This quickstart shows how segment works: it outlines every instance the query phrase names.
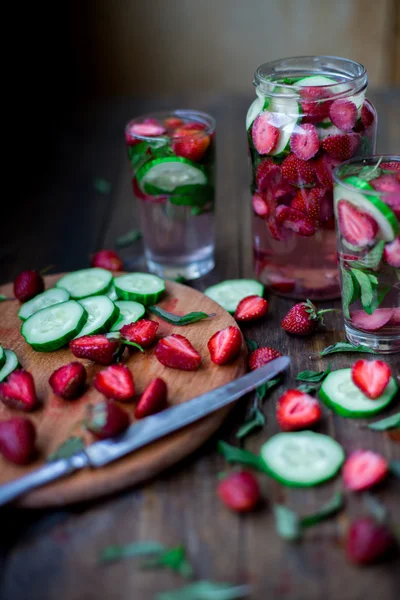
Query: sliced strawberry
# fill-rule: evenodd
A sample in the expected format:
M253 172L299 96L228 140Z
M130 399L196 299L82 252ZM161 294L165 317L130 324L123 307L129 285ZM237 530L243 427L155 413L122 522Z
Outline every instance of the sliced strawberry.
M381 396L390 381L391 375L391 370L388 364L380 360L376 360L368 361L364 359L359 360L353 365L351 373L353 383L369 398L376 399Z
M185 158L189 160L198 161L202 159L210 144L210 137L203 132L196 128L187 129L182 127L176 130L173 135L172 149L176 155Z
M135 387L133 377L131 372L127 366L122 364L116 364L110 366L106 369L97 373L94 378L93 383L94 387L108 398L112 398L119 401L126 401L132 399L135 393Z
M255 120L252 126L252 139L257 152L262 155L268 154L275 148L279 138L279 128L273 125L273 116L267 111L262 111Z
M387 204L395 214L398 219L400 220L400 191L399 193L395 193L385 194L381 196L381 200Z
M259 163L257 167L256 176L256 180L257 190L261 192L268 190L275 185L276 181L281 178L280 169L279 165L275 164L270 158L266 158Z
M334 168L339 164L340 164L340 160L333 158L326 154L322 154L315 162L315 169L317 178L320 183L324 188L331 189L333 188L333 177L332 173Z
M175 117L169 117L165 119L164 120L164 124L167 129L171 130L175 129L184 125L184 123L181 118Z
M295 154L291 153L283 161L281 169L282 176L291 183L299 186L314 183L316 178L315 169L314 161L305 161L298 158Z
M302 109L303 114L302 119L303 123L317 123L322 121L329 116L329 110L331 103L331 101L327 99L328 95L328 91L318 86L309 86L307 87L302 87L300 93L303 99L300 104Z
M0 451L7 460L16 464L22 465L30 462L36 453L35 443L36 439L36 431L35 427L31 421L24 417L17 417L0 422Z
M123 270L123 263L120 257L115 251L111 250L104 250L99 251L94 254L92 261L92 267L98 267L113 271L119 271Z
M366 565L374 563L378 561L390 551L395 546L395 539L387 526L376 522L372 519L368 517L356 519L348 529L346 540L346 553L348 558L352 563L360 565Z
M125 325L121 328L120 333L122 338L140 345L144 348L151 346L154 343L159 325L157 322L149 319L141 319L136 322Z
M368 489L380 483L388 474L388 464L385 458L379 454L369 450L356 450L349 455L346 460L343 467L343 478L345 487L353 491L360 491Z
M267 300L256 295L252 295L245 298L240 301L235 312L234 317L237 321L251 321L259 319L263 317L267 314L268 310L268 304Z
M252 204L254 212L259 216L263 218L265 218L269 216L270 210L269 206L262 195L259 193L255 193L252 197Z
M400 192L400 182L395 175L388 174L384 174L374 179L369 182L377 191L384 192L390 192L388 193L396 192Z
M351 158L357 150L360 144L360 136L355 133L348 133L350 134L337 135L333 135L326 138L322 141L322 147L330 156L341 161Z
M289 389L279 398L276 409L276 416L278 424L283 431L293 431L310 427L316 424L322 418L322 412L319 404L317 400L308 394L296 389Z
M167 367L190 371L196 370L201 365L201 356L192 345L187 338L179 334L172 334L158 341L155 351L155 355L160 363Z
M157 378L150 382L144 391L136 407L134 415L136 419L140 419L162 411L167 405L167 386L163 379Z
M395 325L400 325L400 307L398 308L393 309L393 312L390 318L389 323Z
M296 127L290 138L290 147L293 153L301 160L306 161L315 156L319 149L319 142L318 133L316 127L310 123L306 123L297 127Z
M283 355L278 351L270 347L260 347L255 350L250 354L249 361L249 366L250 370L256 369Z
M160 136L166 133L165 127L163 126L154 119L147 119L146 122L131 125L129 128L128 133L131 136L138 136L149 137Z
M222 330L216 332L209 340L207 345L212 362L218 365L223 365L237 358L240 352L242 343L242 336L239 329L233 326L229 326Z
M395 268L400 268L400 235L392 242L385 245L384 252L383 256L386 263Z
M229 475L219 482L217 489L218 498L230 509L236 512L247 512L252 510L256 507L260 500L261 496L260 488L257 480L251 472L245 471L238 471Z
M346 200L341 199L338 203L338 221L340 233L348 243L358 247L363 247L371 245L374 241L378 230L378 225L374 218L368 214L360 210Z
M100 439L105 439L121 434L129 425L129 416L120 406L111 400L106 400L95 405L89 405L87 408L87 416L85 423L88 430Z
M396 173L400 173L400 161L390 161L388 162L383 162L380 164L380 168L384 170L392 171Z
M339 99L334 101L331 105L329 110L330 118L334 125L343 131L347 132L352 130L356 122L358 115L358 111L356 106L351 100L345 99Z
M361 108L361 121L365 128L367 128L373 124L375 120L375 115L374 110L372 106L368 100L365 100Z
M5 382L0 383L0 399L9 407L25 411L30 411L35 408L38 402L36 393L34 380L30 372L20 369L14 371L10 374Z
M358 310L350 312L350 318L352 325L358 329L368 331L376 331L382 328L391 320L393 313L393 309L377 309L370 315L362 310Z
M306 216L302 213L284 205L277 206L276 217L277 223L303 236L312 236L315 232L315 227L311 219Z
M108 338L102 334L83 336L73 340L72 340L69 345L71 351L76 357L88 359L102 365L108 365L115 361L121 351L121 346L119 340Z
M63 398L68 400L76 398L82 394L84 390L86 381L86 370L82 363L75 361L60 367L53 372L49 379L50 386L55 394Z
M290 207L295 210L300 212L306 215L307 214L307 210L306 201L307 194L305 189L299 189L291 202L291 203Z
M44 291L44 281L40 273L34 270L27 270L20 273L14 281L14 296L21 302L26 302L38 294Z
M206 124L195 121L191 121L182 125L180 129L185 130L194 130L201 131L206 130L207 126Z

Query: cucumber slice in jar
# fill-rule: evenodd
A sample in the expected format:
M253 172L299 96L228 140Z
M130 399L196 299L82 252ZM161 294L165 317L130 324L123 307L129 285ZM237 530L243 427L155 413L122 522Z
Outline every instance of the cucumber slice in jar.
M145 307L141 304L134 301L120 300L115 303L120 310L120 314L118 318L112 326L110 331L118 331L125 325L135 322L143 317L145 313Z
M114 279L114 284L118 297L123 300L132 300L147 306L157 303L165 291L165 282L158 276L146 273L130 273L130 274L119 276Z
M6 361L6 357L5 352L1 345L0 346L0 370L3 367Z
M209 287L204 292L204 294L213 300L228 312L234 313L240 301L245 297L253 295L263 296L264 292L264 285L255 280L249 279L238 279L234 280L227 280Z
M13 371L18 367L18 359L15 353L12 350L6 349L4 350L5 358L5 362L0 371L0 382L6 379L10 374Z
M334 477L344 462L345 456L343 449L337 442L328 436L308 431L280 433L270 438L261 448L261 455L271 476L286 486L301 487L314 486Z
M311 76L308 76L301 79L296 82L296 86L303 87L321 87L330 85L339 84L339 82L331 78L319 75L315 75Z
M111 272L102 268L95 267L93 268L84 269L72 272L64 276L55 284L57 288L63 288L69 293L72 299L78 300L90 296L105 294L109 288L113 277Z
M178 186L187 185L205 185L207 182L207 178L202 167L194 162L184 158L175 156L173 157L161 158L153 160L147 163L137 171L136 176L140 189L144 192L152 188L148 186L154 186L157 191L157 195L172 193Z
M81 337L87 335L92 335L98 333L107 332L112 324L118 319L120 312L118 307L107 295L99 295L82 299L79 302L88 313L88 318L86 324L76 337Z
M257 97L250 106L247 113L246 118L246 130L248 131L254 121L261 111L267 109L269 105L269 100L265 97L264 97L262 93L257 90L256 89Z
M374 188L366 181L361 179L356 176L351 176L343 180L343 185L334 185L334 202L336 217L337 215L337 205L340 200L346 200L357 208L373 217L379 226L377 238L389 242L394 240L397 236L399 232L399 225L396 216L389 206L380 199L379 196L372 194L364 194L358 190L374 191Z
M65 302L42 309L33 314L22 324L21 333L25 340L35 351L51 351L56 350L64 346L80 332L86 323L88 317L87 312L81 304L73 299Z
M39 294L22 305L18 313L19 318L24 321L37 311L50 306L70 300L70 294L65 289L59 288L51 288Z
M341 416L354 418L359 417L368 417L380 412L389 404L396 395L398 391L398 385L392 376L382 395L376 399L372 400L365 396L359 388L352 381L350 368L345 368L331 372L325 379L320 389L319 396L324 403L335 412Z
M289 94L291 92L285 88L276 88L274 92L281 95L272 97L268 109L269 112L273 113L273 119L271 122L274 126L278 127L280 131L278 141L275 147L270 153L272 155L278 157L289 151L290 138L295 128L299 118L299 106L297 101L295 98L285 97L285 94Z

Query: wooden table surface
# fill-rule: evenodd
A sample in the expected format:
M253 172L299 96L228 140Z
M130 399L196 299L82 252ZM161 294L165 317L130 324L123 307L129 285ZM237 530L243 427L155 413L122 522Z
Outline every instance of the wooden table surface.
M218 438L236 444L235 432L243 420L248 400L240 402L219 432L194 455L148 484L97 502L45 511L23 511L10 507L0 510L0 597L5 600L152 600L156 593L181 586L186 582L168 570L144 571L139 568L140 561L131 559L104 566L97 565L99 551L107 545L143 540L157 540L169 546L184 544L197 578L253 584L252 599L315 600L369 600L378 596L387 600L398 598L399 559L366 569L355 568L347 563L342 546L343 534L351 518L366 511L361 497L347 492L345 512L309 530L301 544L284 543L275 532L271 507L277 500L302 513L312 512L341 487L340 476L327 485L305 491L285 488L260 475L266 503L255 513L240 517L224 508L215 496L218 473L229 468L215 449ZM113 247L117 236L137 226L123 141L123 127L128 118L157 108L192 107L208 111L218 119L217 268L193 286L200 290L225 278L252 277L249 194L247 190L249 177L244 119L251 97L186 95L178 98L121 99L97 102L66 116L42 162L42 170L31 187L25 184L23 205L10 199L7 218L1 221L1 283L13 279L20 270L56 264L55 272L87 267L89 255L101 247ZM290 386L300 369L322 370L331 361L333 369L351 365L355 355L337 353L330 358L318 359L318 350L343 338L341 315L327 315L327 327L308 340L291 338L279 328L279 321L293 302L270 296L270 315L263 325L245 327L245 336L289 354L293 362L284 386ZM362 447L380 451L388 458L400 457L400 445L387 434L360 429L360 420L345 420L325 410L320 431L334 436L347 451ZM400 151L400 90L376 90L369 94L379 113L378 151L389 153ZM245 448L257 452L264 441L279 430L273 413L278 390L265 402L266 428L244 440ZM391 479L374 493L389 507L394 524L400 525L399 497L400 481ZM141 247L139 243L123 251L128 269L141 266ZM95 178L104 178L112 183L111 194L100 195L92 185ZM399 354L389 360L396 373L400 373ZM23 164L17 186L24 185Z

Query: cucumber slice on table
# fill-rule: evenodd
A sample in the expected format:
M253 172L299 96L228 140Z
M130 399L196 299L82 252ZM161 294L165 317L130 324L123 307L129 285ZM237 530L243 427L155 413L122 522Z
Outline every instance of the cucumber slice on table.
M322 401L330 408L339 415L347 417L366 417L374 415L384 409L392 400L396 395L398 391L398 385L392 376L382 395L376 399L372 400L365 396L359 388L352 381L350 368L345 368L331 372L325 379L321 387L319 394Z
M120 310L120 314L117 320L112 326L110 331L118 331L125 325L135 322L143 317L145 313L145 307L141 304L137 302L133 301L128 301L120 300L115 303Z
M79 333L86 323L88 316L87 312L81 304L73 300L51 306L38 311L29 317L22 325L21 332L26 341L35 351L51 351L56 350L65 345Z
M72 272L64 276L55 284L57 288L62 288L66 290L73 299L81 299L90 296L104 294L108 291L113 277L111 272L105 269L95 267Z
M319 484L335 476L344 461L345 455L341 446L334 440L328 436L308 431L281 433L270 438L261 448L261 455L267 467L269 474L284 485L296 487L307 487Z
M264 286L256 280L248 279L237 279L235 280L227 280L209 287L204 292L204 293L230 313L234 313L240 301L245 297L253 295L263 296L264 292Z
M6 361L6 357L4 349L0 345L0 370L3 367Z
M147 306L157 303L165 291L165 283L161 278L155 275L146 273L130 273L130 274L119 276L114 279L114 284L118 297L123 300L133 300Z
M6 349L4 350L5 356L5 362L3 366L0 370L0 382L4 380L13 371L18 367L18 359L15 353L11 350Z
M121 311L107 295L99 295L82 299L79 302L88 313L88 318L86 323L83 328L76 337L95 334L97 333L108 332L111 325L113 325L118 318Z
M24 321L37 311L56 304L70 300L70 294L65 289L59 288L51 288L36 296L22 305L18 313L19 318Z
M366 181L361 179L356 176L352 176L342 180L348 187L334 185L334 195L335 211L337 215L337 203L342 199L347 201L362 211L367 213L373 217L378 224L379 228L377 236L387 242L393 241L399 233L399 225L396 216L389 206L380 199L379 196L371 194L364 194L358 190L374 191L374 188Z
M178 186L199 184L204 186L207 182L207 178L201 166L189 160L182 157L177 157L173 157L161 158L153 160L147 163L137 171L136 176L139 186L143 192L153 189L149 186L153 186L158 191L156 195L172 193Z

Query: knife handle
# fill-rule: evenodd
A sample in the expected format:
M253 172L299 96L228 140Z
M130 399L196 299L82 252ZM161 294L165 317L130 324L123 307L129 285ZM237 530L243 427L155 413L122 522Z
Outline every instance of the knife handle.
M84 452L80 452L72 457L51 462L38 469L31 472L26 475L8 483L0 486L0 506L7 504L18 497L36 488L68 475L79 469L88 465L88 458Z

